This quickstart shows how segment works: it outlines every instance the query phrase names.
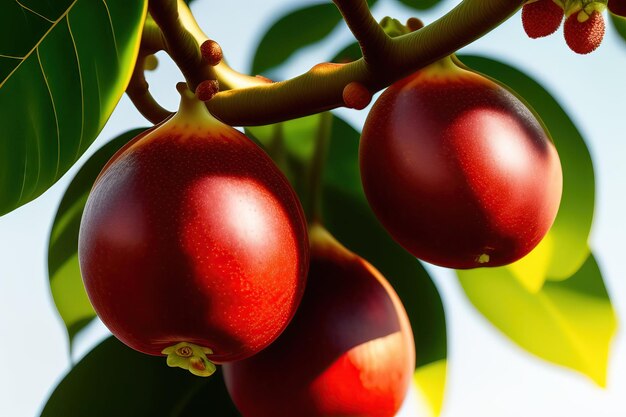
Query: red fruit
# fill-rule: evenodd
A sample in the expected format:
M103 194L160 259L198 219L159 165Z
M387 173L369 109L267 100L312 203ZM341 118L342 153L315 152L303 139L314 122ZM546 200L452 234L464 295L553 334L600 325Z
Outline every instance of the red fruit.
M224 373L227 388L236 406L245 417L392 417L397 413L408 389L414 369L415 355L413 338L409 322L401 302L389 284L377 270L364 260L343 247L318 225L311 228L311 262L307 287L300 307L293 320L277 341L258 354L246 360L225 364Z
M610 12L614 14L619 16L626 17L626 0L609 0L608 3L608 8Z
M190 91L184 89L180 111L169 120L136 140L115 156L95 183L85 208L79 236L79 259L86 290L98 315L116 337L132 348L152 355L169 354L168 364L179 365L201 375L209 374L214 367L208 360L218 363L241 359L254 354L269 344L283 331L295 312L303 293L308 265L308 242L303 212L295 194L285 178L264 152L244 135L214 119Z
M535 116L517 97L497 83L473 72L457 67L450 58L446 58L394 84L385 91L374 105L365 123L360 145L360 163L362 180L367 199L378 218L394 239L415 256L433 264L459 269L508 264L523 257L535 247L551 227L559 206L562 187L562 176L559 158L552 142Z
M564 13L563 8L552 0L537 0L537 1L526 3L522 9L522 21L525 32L531 38L538 38L550 35L557 31L563 19Z
M597 49L602 42L605 32L605 24L603 16L599 11L594 10L589 14L582 10L572 14L566 19L564 27L564 36L567 44L571 50L579 54L587 54Z

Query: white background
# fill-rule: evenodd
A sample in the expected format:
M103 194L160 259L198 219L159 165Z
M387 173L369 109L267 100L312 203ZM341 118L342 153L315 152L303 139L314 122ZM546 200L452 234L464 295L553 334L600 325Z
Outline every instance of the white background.
M532 41L523 34L519 14L469 47L465 51L496 57L525 71L547 87L575 120L588 143L595 164L597 188L596 214L591 243L604 275L618 315L622 319L626 306L625 222L626 134L624 99L626 95L626 44L610 29L602 46L590 56L578 56L567 50L560 32L548 39ZM444 301L448 321L449 351L448 387L443 415L447 417L514 417L518 416L557 417L617 417L626 415L626 346L622 331L613 341L607 390L600 389L582 375L549 364L527 354L497 331L470 306L452 272L438 268L430 268ZM75 167L39 199L0 219L0 417L27 417L37 415L53 388L68 370L69 365L66 335L49 293L46 263L47 240L52 220L63 191L75 172ZM248 69L257 40L271 21L287 9L297 8L302 2L294 0L230 1L197 0L194 9L206 32L220 42L232 67L243 70ZM80 161L120 132L148 124L124 97L97 141ZM342 28L335 31L327 45L306 50L293 58L288 76L294 75L329 57L351 40L350 32ZM181 78L172 64L161 58L160 70L149 78L155 95L172 110L178 100L173 84ZM416 13L391 0L380 0L374 11L377 20L389 14L403 21ZM81 357L108 333L97 322L79 341L75 359ZM453 6L457 1L443 1L439 8L417 15L428 23ZM367 112L340 110L340 114L356 126L360 126ZM412 396L401 415L419 415L420 400Z

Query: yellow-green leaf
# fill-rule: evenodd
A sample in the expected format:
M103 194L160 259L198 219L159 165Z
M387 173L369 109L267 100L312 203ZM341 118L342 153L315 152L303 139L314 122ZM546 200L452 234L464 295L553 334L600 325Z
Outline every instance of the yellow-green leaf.
M580 269L565 281L547 281L542 289L535 293L528 291L513 275L508 268L483 268L471 270L457 271L460 282L469 299L485 317L513 341L528 351L546 360L583 373L601 386L605 386L610 343L617 326L616 315L603 282L602 275L594 258L591 254Z
M113 154L125 144L145 129L137 129L125 133L112 140L96 152L84 165L74 177L64 194L55 217L49 240L48 257L48 270L51 292L58 311L67 329L70 340L70 347L74 336L96 316L86 294L80 272L77 253L79 228L80 222L85 204L93 183L103 167Z
M440 415L443 404L447 371L447 360L442 359L423 366L417 369L414 374L414 380L417 387L420 392L422 398L427 402L431 413L430 416L436 416Z

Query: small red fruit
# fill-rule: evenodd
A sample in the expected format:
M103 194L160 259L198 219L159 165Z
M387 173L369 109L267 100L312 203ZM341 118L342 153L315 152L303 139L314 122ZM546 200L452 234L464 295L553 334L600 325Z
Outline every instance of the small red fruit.
M592 52L598 48L602 41L605 33L605 24L603 16L598 10L593 10L588 15L583 9L570 15L566 20L564 27L564 36L567 44L571 50L579 54L587 54Z
M527 35L531 38L538 38L550 35L557 31L563 19L564 11L562 7L553 0L537 0L525 4L522 9L522 21L523 27Z
M306 226L301 206L288 182L266 154L243 134L213 118L185 86L180 111L167 121L133 141L110 161L95 183L86 205L79 234L79 259L86 290L98 315L116 337L132 348L153 355L168 354L168 364L185 368L198 375L209 375L214 369L213 364L242 359L263 349L281 333L294 315L303 293L308 265L308 246Z
M360 144L360 163L362 180L367 199L378 218L395 240L416 257L437 265L458 269L505 265L520 259L535 247L551 227L558 209L562 190L562 173L556 149L536 116L513 94L495 82L471 71L459 68L450 58L446 58L394 84L385 91L374 105L365 123Z
M344 87L342 95L345 106L352 109L361 110L368 106L372 99L372 94L367 87L365 87L362 83L356 82L351 82Z
M244 417L394 417L403 402L414 370L415 350L410 324L400 300L384 277L371 265L339 244L319 225L311 229L311 262L307 287L300 307L291 323L277 341L258 354L242 361L224 364L224 376L228 390L236 406Z

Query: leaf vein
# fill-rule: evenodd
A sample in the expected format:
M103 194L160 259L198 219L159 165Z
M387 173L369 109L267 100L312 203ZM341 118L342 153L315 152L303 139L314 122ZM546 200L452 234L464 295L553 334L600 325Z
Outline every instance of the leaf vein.
M57 179L60 165L60 159L61 147L60 136L59 121L57 112L56 107L53 96L43 65L39 52L39 48L37 48L36 52L39 65L41 72L49 94L53 111L56 128L57 138L57 162L55 172L55 177Z
M9 73L5 79L0 82L0 88L4 85L26 60L39 46L47 36L65 16L67 16L69 12L77 2L79 0L73 0L73 1L57 20L53 22L48 29L36 43L31 50L27 53L16 67Z
M106 0L102 0L103 3L105 7L107 13L113 39L116 55L119 61L119 54L115 32L115 31L111 16Z
M81 97L81 127L79 141L74 160L77 160L80 154L81 147L84 134L85 111L84 98L84 91L82 73L79 56L77 48L75 39L73 35L69 20L69 16L66 16L66 21L71 40L73 45L76 57L78 73L79 77L79 82Z
M0 54L0 57L3 58L7 58L19 60L26 58L23 56L16 56L4 54Z
M55 21L34 10L28 7L23 4L18 0L15 0L18 5L22 8L30 12L47 21L51 23L55 23L53 22Z

